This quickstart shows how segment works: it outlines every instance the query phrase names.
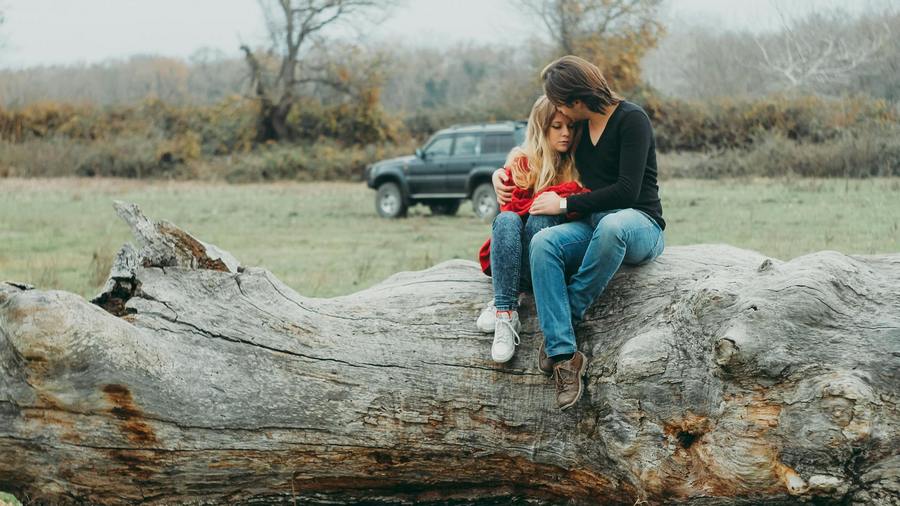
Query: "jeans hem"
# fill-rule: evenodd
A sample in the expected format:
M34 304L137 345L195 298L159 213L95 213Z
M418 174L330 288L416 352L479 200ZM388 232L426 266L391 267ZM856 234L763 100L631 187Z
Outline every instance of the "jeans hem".
M559 355L575 353L577 350L576 346L565 343L558 344L551 346L547 346L545 339L545 351L548 357L551 357Z

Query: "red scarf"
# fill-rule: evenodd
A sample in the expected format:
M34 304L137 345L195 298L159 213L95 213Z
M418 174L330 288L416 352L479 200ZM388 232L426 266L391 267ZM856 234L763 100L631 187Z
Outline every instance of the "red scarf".
M501 207L500 211L512 211L526 219L532 204L539 195L545 192L556 192L561 198L591 191L574 181L570 181L548 187L535 194L529 189L524 189L517 186L513 189L511 200ZM491 241L490 236L480 249L478 255L482 270L486 275L491 276L490 261L490 247ZM527 171L527 158L521 157L514 161ZM512 181L511 168L505 167L507 181ZM567 219L578 219L578 213L567 213Z

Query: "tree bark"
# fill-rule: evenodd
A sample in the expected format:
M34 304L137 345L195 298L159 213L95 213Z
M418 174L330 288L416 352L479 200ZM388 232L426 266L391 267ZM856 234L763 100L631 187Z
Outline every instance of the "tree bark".
M490 280L470 261L449 261L423 271L399 273L365 291L329 299L304 298L262 268L241 267L235 258L166 222L148 220L135 205L116 203L119 214L131 225L138 243L121 249L105 289L92 303L68 292L36 290L20 284L0 283L0 487L33 504L132 503L288 504L368 502L637 504L797 504L898 504L900 466L897 405L900 380L900 254L857 257L826 251L783 262L721 244L673 248L646 267L623 268L577 330L579 348L590 358L584 397L569 411L556 410L553 383L536 368L536 354L542 338L530 297L521 309L524 326L516 357L505 366L490 362L491 336L478 333L474 320L492 295Z

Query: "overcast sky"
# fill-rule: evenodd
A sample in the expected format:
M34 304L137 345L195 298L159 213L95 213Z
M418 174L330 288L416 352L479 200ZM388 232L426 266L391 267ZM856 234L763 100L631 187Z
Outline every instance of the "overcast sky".
M218 49L229 55L237 55L241 40L255 46L264 43L261 11L256 0L0 0L7 19L0 29L0 68L17 68L40 65L89 63L141 54L187 57L200 48ZM358 27L369 37L385 39L404 44L442 45L455 42L521 41L532 35L540 35L530 19L518 13L512 0L406 0L384 21L376 25ZM682 23L701 24L714 28L765 30L778 26L778 11L796 14L819 8L840 6L858 9L863 5L898 0L866 0L854 2L839 2L835 0L667 0L663 13L664 21L673 29Z

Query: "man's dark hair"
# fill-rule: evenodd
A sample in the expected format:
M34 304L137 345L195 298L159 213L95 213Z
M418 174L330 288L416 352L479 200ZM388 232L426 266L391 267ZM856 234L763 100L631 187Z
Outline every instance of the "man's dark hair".
M562 105L571 106L575 100L580 100L593 112L604 113L607 107L622 102L623 98L611 90L605 78L597 66L577 56L569 55L560 58L546 66L541 73L541 77L545 93L549 100L556 105Z

